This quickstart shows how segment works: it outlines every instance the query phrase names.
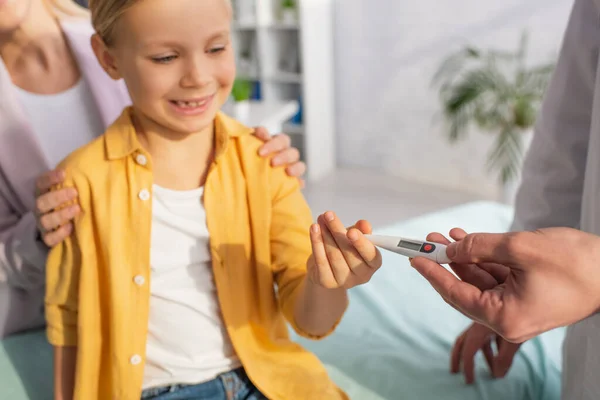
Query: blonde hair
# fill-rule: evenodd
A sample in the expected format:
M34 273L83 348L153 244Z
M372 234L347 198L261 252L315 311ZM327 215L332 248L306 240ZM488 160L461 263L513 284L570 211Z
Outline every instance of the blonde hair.
M139 0L89 0L89 7L91 14L92 24L96 32L108 47L113 43L114 36L113 34L118 20L125 12ZM231 0L225 0L227 4L231 7ZM61 0L53 0L57 2Z
M96 32L102 39L106 45L110 45L112 42L114 30L118 20L125 12L139 0L89 0L89 6L91 13L92 24Z
M72 0L44 0L45 4L51 11L55 15L60 18L69 17L73 17L84 18L89 19L90 15L89 11L85 8L79 5Z

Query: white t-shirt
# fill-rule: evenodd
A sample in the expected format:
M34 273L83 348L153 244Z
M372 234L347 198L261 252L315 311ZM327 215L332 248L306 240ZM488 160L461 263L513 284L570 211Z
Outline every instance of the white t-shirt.
M152 232L151 237L151 288L149 327L143 389L176 384L194 384L214 379L218 374L237 368L240 364L223 323L213 277L205 210L202 202L203 188L190 191L174 191L154 185L153 190Z
M85 145L103 133L105 129L91 91L85 79L80 79L76 85L59 94L45 95L31 93L16 87L19 98L34 132L38 139L42 150L52 169L69 154L76 149Z

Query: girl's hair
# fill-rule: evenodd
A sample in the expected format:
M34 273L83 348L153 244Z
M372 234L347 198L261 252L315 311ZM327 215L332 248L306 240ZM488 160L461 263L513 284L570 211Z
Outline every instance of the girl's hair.
M113 35L116 23L127 9L134 5L139 0L89 0L89 6L91 13L92 24L96 32L102 39L107 46L111 45L113 40Z
M97 33L102 39L107 46L109 46L113 43L116 24L120 17L132 6L139 0L89 0L89 8L91 12L92 25ZM225 0L230 7L231 5L231 0Z
M58 17L77 17L84 18L88 19L90 15L88 10L74 2L73 0L44 0L45 3L51 11Z

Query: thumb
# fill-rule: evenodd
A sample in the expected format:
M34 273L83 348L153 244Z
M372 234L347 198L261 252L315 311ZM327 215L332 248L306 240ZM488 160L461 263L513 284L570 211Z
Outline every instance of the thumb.
M476 264L489 262L507 265L511 264L514 259L513 255L509 253L509 242L513 240L514 235L509 233L508 234L486 233L476 233L466 235L462 240L450 243L447 247L447 255L454 263L469 264Z
M363 234L370 234L372 233L372 229L371 225L368 221L364 220L359 220L352 226L347 228L347 230L349 230L353 228L360 230Z
M497 312L497 308L501 302L482 299L482 291L469 283L461 281L449 271L440 265L430 260L422 257L411 258L411 266L421 274L442 297L448 303L460 312L472 319L479 322L486 315L493 315Z

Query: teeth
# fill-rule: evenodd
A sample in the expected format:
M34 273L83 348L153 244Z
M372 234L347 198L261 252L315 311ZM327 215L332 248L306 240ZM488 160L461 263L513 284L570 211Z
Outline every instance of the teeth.
M207 100L203 100L201 101L176 101L176 103L179 107L184 108L196 108L202 106L206 104Z

